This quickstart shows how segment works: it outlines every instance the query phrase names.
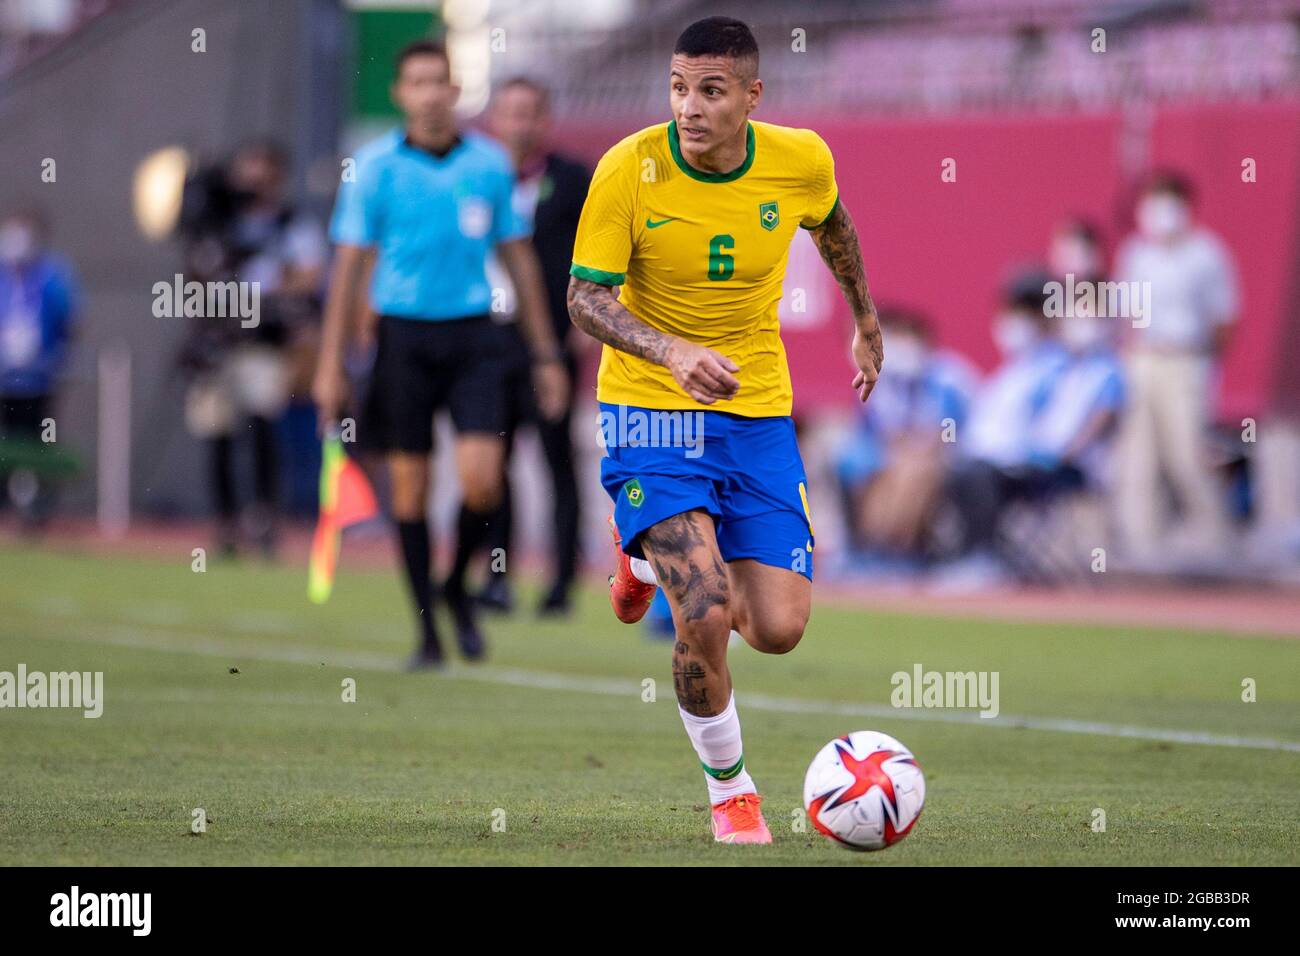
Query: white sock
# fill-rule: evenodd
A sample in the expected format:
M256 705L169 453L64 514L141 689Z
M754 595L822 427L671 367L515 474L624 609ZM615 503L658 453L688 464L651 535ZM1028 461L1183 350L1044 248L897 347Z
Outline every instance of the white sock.
M631 570L634 576L639 581L645 584L654 585L658 584L653 568L646 559L629 556L629 561Z
M716 804L743 793L756 793L755 784L744 766L740 724L736 710L733 693L722 713L712 717L701 717L690 714L679 706L679 710L688 735L705 770L710 803ZM722 773L726 779L719 779L717 773Z

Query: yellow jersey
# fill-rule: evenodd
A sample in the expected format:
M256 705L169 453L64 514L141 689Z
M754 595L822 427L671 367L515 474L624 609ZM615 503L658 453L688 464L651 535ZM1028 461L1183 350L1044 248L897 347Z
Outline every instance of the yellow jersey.
M719 175L690 167L681 153L675 123L659 124L625 138L606 152L595 170L577 231L571 275L621 289L620 302L635 316L655 329L719 351L738 365L739 390L734 398L706 406L688 396L664 367L605 345L599 366L597 397L602 402L671 410L715 410L753 417L784 416L791 413L792 391L786 355L779 333L778 309L790 246L796 227L815 228L828 220L838 201L832 153L816 132L751 121L748 125L746 160L735 170Z

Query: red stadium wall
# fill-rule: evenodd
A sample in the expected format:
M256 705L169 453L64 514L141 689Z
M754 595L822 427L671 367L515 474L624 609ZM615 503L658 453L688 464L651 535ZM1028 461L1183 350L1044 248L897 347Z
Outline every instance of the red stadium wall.
M1088 115L987 116L915 120L864 120L762 117L818 129L835 153L841 194L857 222L876 302L918 305L932 315L941 341L989 368L996 358L989 330L1002 282L1017 266L1042 260L1053 225L1068 213L1087 215L1104 229L1108 253L1129 229L1132 184L1124 177L1120 160L1122 125L1118 113ZM1237 261L1242 283L1242 320L1224 367L1218 402L1221 418L1232 420L1294 406L1300 335L1295 333L1296 222L1300 204L1300 103L1209 106L1160 110L1137 142L1153 165L1181 168L1195 179L1200 217L1224 238ZM805 287L810 305L806 316L782 316L799 411L851 402L847 312L812 251L795 247L785 288ZM557 140L593 164L606 147L635 128L568 123L557 131ZM1256 159L1257 182L1242 183L1242 159ZM942 182L941 165L947 157L956 161L956 182Z

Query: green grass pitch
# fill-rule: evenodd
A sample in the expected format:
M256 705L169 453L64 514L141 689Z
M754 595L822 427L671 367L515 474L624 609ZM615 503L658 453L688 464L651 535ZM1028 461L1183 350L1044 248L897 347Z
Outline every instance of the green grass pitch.
M1135 727L1300 742L1300 647L1293 641L1142 629L927 618L922 601L909 617L818 606L802 645L792 655L766 658L741 645L730 654L750 764L775 841L770 847L721 847L710 840L705 788L673 701L668 647L614 621L600 592L586 589L571 621L486 618L492 663L412 676L397 670L412 640L405 602L396 574L347 570L328 606L307 604L304 571L281 566L215 563L195 574L187 552L171 560L84 557L7 545L0 553L0 669L104 671L105 713L95 721L68 710L0 709L0 859L9 864L211 865L232 864L784 864L878 866L933 864L1300 864L1300 751L1186 743L1098 731ZM899 736L927 772L928 805L911 836L883 853L856 854L834 847L802 823L801 786L806 764L825 740L856 728ZM1003 719L962 722L888 708L891 674L920 663L928 670L998 670ZM999 726L1005 718L1101 723L1090 733ZM1241 702L1241 681L1258 682L1258 702ZM208 817L206 833L190 833L196 807ZM343 701L344 679L355 679L357 702ZM1092 830L1094 807L1106 811L1105 832ZM646 679L656 680L656 700L642 700Z

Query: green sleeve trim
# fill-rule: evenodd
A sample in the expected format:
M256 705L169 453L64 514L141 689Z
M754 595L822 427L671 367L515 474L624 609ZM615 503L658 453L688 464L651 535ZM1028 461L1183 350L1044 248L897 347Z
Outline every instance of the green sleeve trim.
M817 229L826 224L839 206L839 198L837 193L835 201L826 216L819 222L811 226L802 225L800 227L811 231Z
M570 274L577 278L608 286L621 286L625 280L625 273L604 271L587 267L574 262L571 266Z

